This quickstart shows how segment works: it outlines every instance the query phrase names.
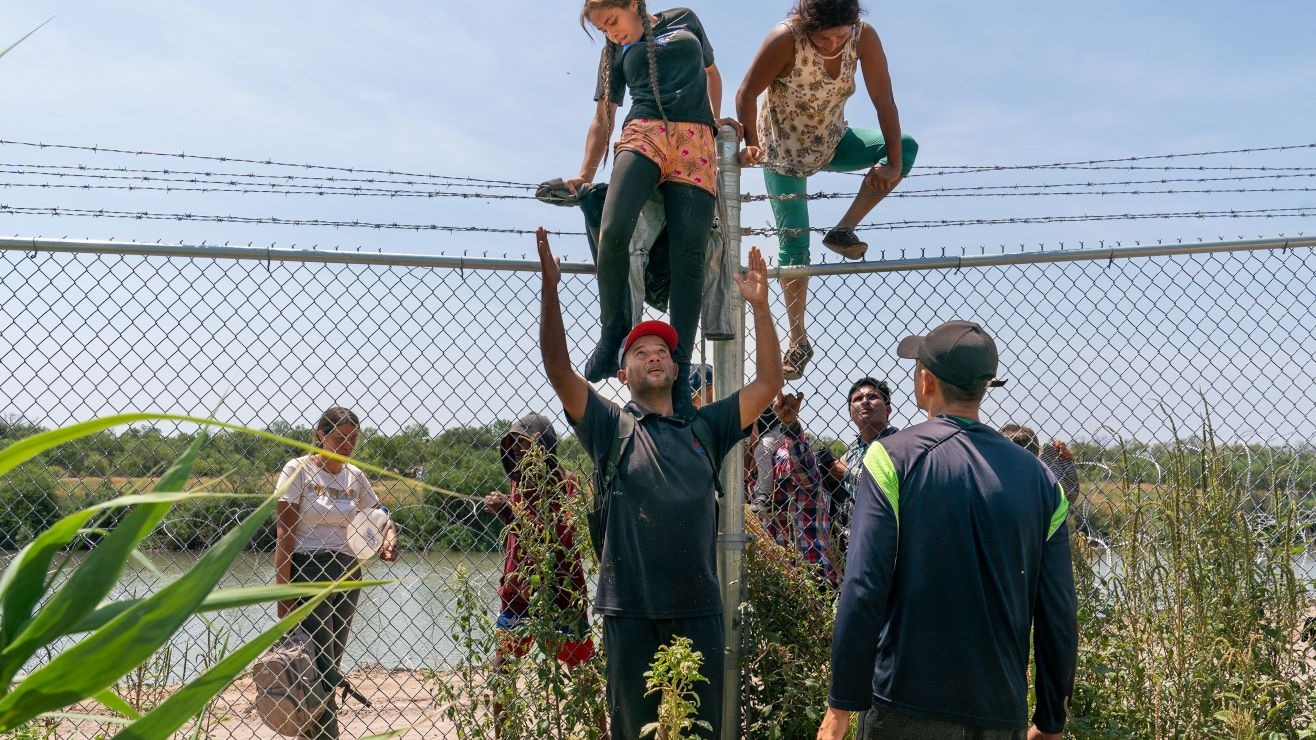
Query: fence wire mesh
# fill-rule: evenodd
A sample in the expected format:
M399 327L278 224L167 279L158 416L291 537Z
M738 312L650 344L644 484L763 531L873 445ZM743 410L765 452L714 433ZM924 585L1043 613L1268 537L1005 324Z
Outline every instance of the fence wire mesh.
M538 276L536 272L8 251L0 253L0 437L7 439L109 413L149 410L210 416L305 440L321 410L336 404L356 409L366 427L355 457L450 493L389 479L371 481L400 528L402 553L396 564L370 561L365 575L401 582L363 592L343 668L375 708L347 707L342 718L346 734L412 727L420 737L458 737L436 710L436 684L464 657L451 582L465 568L493 616L502 566L501 523L482 509L481 496L507 487L497 444L513 419L542 412L564 433L570 432L541 368L538 350ZM1316 260L1310 247L1108 260L817 276L811 279L808 318L815 359L791 390L804 392L802 424L815 441L840 453L855 440L845 392L858 376L886 378L894 389L892 423L902 427L918 422L908 365L893 356L898 339L954 317L977 320L998 339L1007 387L990 392L983 411L988 424L1028 424L1043 442L1060 439L1076 454L1080 485L1071 494L1074 526L1098 546L1119 536L1129 511L1116 492L1123 483L1157 486L1173 444L1200 445L1206 425L1262 511L1265 495L1282 494L1305 507L1316 502L1316 363ZM62 512L148 486L192 439L193 426L158 424L121 428L62 446L0 480L0 547L19 548ZM236 495L268 493L294 449L246 435L219 432L205 445L194 483L234 497L179 505L149 538L148 565L132 565L115 597L151 593L180 573L259 501ZM119 686L130 701L146 707L214 662L226 641L239 645L274 622L274 607L262 605L191 620L163 652ZM582 362L594 345L597 296L592 275L563 276L563 310L574 361ZM204 737L264 738L245 679L220 696L199 726ZM228 587L273 583L272 521L223 581ZM56 736L93 738L111 726L89 720L67 720ZM584 475L589 467L569 434L560 452L567 466ZM785 311L774 288L774 312L784 338ZM620 384L608 380L604 395L623 398ZM753 336L746 342L747 375L752 376ZM712 357L712 345L696 346L697 360Z

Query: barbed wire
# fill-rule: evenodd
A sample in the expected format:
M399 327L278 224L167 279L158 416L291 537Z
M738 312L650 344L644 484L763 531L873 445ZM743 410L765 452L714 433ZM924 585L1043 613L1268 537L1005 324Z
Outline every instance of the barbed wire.
M241 157L159 152L84 145L54 144L0 139L0 144L33 148L120 154L132 156L147 156L251 164L273 167L346 172L356 174L374 174L492 185L533 188L536 184L506 180L410 172L398 170L288 162L271 159L261 160ZM1013 165L926 165L927 171L913 173L909 176L930 176L992 172L1087 167L1195 157L1316 149L1316 143L1217 150L1045 163ZM863 172L847 174L864 176Z
M1185 158L1229 154L1247 154L1305 149L1316 149L1316 143L1259 147L1139 156L1059 162L1024 165L926 165L930 169L949 172L953 171L961 173L1006 171L1013 170L1046 169L1073 166L1083 166L1122 163L1129 163L1153 160Z
M299 181L328 182L334 183L345 182L375 184L396 184L432 187L464 187L484 189L535 189L532 185L471 184L459 183L438 183L421 180L398 180L386 178L360 178L325 176L221 172L161 169L141 169L122 167L94 167L83 164L59 165L24 163L0 163L0 167L39 170L74 170L78 172L54 172L44 173L52 176L69 177L77 176L94 177L83 172L112 172L126 174L155 175L188 175L208 178L253 179L270 179L288 182ZM163 178L141 177L144 182Z
M1283 171L1316 172L1316 167L1294 166L1277 167L1273 166L1248 166L1160 165L1055 165L1045 168L1050 170L1101 171L1262 171ZM928 166L935 170L930 172L911 172L907 177L929 176L953 174L965 174L964 170L948 170L940 171L934 166Z
M1162 178L1139 180L1037 184L991 185L931 188L891 192L887 197L956 197L953 193L980 193L984 195L1006 195L1015 193L999 193L993 191L1027 190L1040 190L1069 187L1083 187L1090 188L1150 184L1225 182L1268 179L1307 178L1316 177L1316 173L1190 178ZM816 192L811 194L743 194L741 200L749 202L766 201L815 200L852 198L856 195L851 192ZM1231 189L1140 191L1083 191L1052 194L1077 195L1136 194L1222 192L1270 192L1269 188L1246 190ZM1042 193L1016 193L1020 195L1030 195Z
M292 190L273 187L192 187L180 185L166 186L134 185L102 185L66 183L42 183L0 182L0 187L15 188L146 191L215 193L265 194L366 197L413 198L432 198L451 197L487 200L535 200L534 196L505 194L432 191L387 190L368 188L350 188L343 190L326 189L322 186L301 186L310 190ZM297 187L291 184L283 187Z
M397 183L435 187L432 183L417 181L399 181L376 179L258 175L233 175L226 173L209 173L161 170L132 170L125 168L88 168L78 165L75 172L59 171L51 172L47 169L66 169L74 166L58 166L0 163L0 173L30 176L132 181L149 183L162 182L223 185L234 187L283 187L333 191L374 192L386 194L414 193L463 196L484 194L445 190L413 190L402 188L384 188L353 185L305 185L284 180L305 180L383 184ZM1225 182L1316 177L1316 167L1311 172L1256 175L1232 175L1215 177L1177 178L1168 177L1112 181L1094 181L1039 184L1015 184L928 188L919 190L905 190L891 195L926 193L947 193L961 191L984 191L1081 187L1087 188L1152 184ZM791 200L800 198L803 194L771 195L753 195L746 193L741 198L746 201L775 200ZM242 183L242 178L258 178L277 179L277 183ZM818 193L807 198L850 197L846 194ZM153 176L158 174L173 175L194 175L189 177ZM442 185L441 187L467 187L462 185ZM515 196L526 200L534 196ZM98 174L103 172L116 172L122 174ZM212 177L229 178L217 180Z
M0 139L0 146L7 145L46 149L122 154L133 156L149 156L262 165L264 166L333 171L367 174L379 174L391 176L413 177L529 187L534 187L534 184L514 181L433 174L427 173L415 173L390 169L379 169L287 162L270 159L262 160L228 156L202 155L182 153L167 153L142 150L133 150L94 146L40 143Z
M39 169L9 169L10 165L0 163L0 174L155 183L184 183L168 186L136 185L124 186L50 183L2 182L0 187L19 188L55 188L97 190L302 195L345 195L354 197L425 198L448 197L489 200L534 200L535 196L444 190L413 190L409 189L289 183L244 183L238 180L212 180L195 177L166 177L149 175L103 174L96 172L49 172ZM897 191L888 196L899 198L942 197L1011 197L1035 195L1076 196L1255 193L1260 192L1311 192L1314 188L1222 188L1142 190L1099 190L1035 192L1067 187L1098 188L1148 184L1231 182L1316 177L1316 173L1285 173L1278 174L1188 178L1163 178L1115 181L966 186ZM854 197L852 193L836 192L817 192L810 194L760 195L744 193L741 199L746 202L771 201L846 199ZM230 187L188 187L191 185L214 185Z
M294 190L247 187L243 188L90 184L31 182L0 182L0 188L67 189L90 191L116 190L121 191L218 193L329 196L396 198L439 198L450 197L484 200L536 200L535 196L485 193L471 193L436 191L425 192L360 188L352 188L345 191L327 191L318 186L305 186L313 190ZM1269 193L1292 192L1316 192L1314 187L1286 187L1244 188L1222 188L1139 190L1045 191L1029 192L967 192L957 193L917 192L893 193L889 197L918 198L954 198L1141 195ZM817 200L853 198L853 193L821 193L777 196L747 196L746 201L810 199Z
M300 219L183 213L167 213L55 207L29 207L0 204L0 213L19 215L65 216L141 220L195 221L201 222L374 229L381 230L438 231L452 233L467 233L474 232L529 235L536 230L505 227L461 226L430 224L411 224L320 219ZM1218 218L1262 218L1307 217L1316 215L1316 206L1305 207L1109 214L1063 216L1009 217L986 219L972 219L906 220L858 225L855 230L886 230L982 225L1061 223L1100 221L1187 218L1199 219ZM771 236L784 232L799 233L799 230L781 230L774 228L742 229L745 235ZM556 235L585 235L580 231L554 231ZM811 228L810 231L825 232L824 228Z

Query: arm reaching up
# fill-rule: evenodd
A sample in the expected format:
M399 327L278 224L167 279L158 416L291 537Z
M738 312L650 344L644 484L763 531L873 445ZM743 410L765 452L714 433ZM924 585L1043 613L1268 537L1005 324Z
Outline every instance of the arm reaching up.
M755 378L742 389L739 396L742 428L751 425L773 401L784 384L782 361L776 332L768 304L767 264L756 245L750 249L748 269L744 275L733 275L743 297L753 311L756 345L756 359Z
M583 417L587 403L589 387L585 379L572 370L558 296L558 287L561 273L559 259L552 254L546 230L542 226L536 230L536 240L541 266L542 283L540 344L543 362L549 381L572 421L578 421Z

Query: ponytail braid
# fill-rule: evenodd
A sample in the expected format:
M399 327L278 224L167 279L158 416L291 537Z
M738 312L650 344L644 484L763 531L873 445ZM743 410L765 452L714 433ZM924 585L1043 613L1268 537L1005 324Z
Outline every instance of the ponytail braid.
M647 11L645 0L636 0L636 8L642 23L647 54L649 83L656 104L665 124L669 123L661 98L661 93L657 73L657 45L649 15Z
M611 100L611 80L614 54L618 46L605 37L597 74L597 83L602 93L599 103L604 106L608 129L610 133L615 125L615 115ZM608 148L605 147L603 162L606 163L609 155Z

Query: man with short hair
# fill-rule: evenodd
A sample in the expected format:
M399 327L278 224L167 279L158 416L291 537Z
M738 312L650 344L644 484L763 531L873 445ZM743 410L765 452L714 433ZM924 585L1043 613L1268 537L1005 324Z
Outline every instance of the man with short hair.
M898 356L914 360L915 400L929 420L872 444L864 459L856 495L850 555L834 628L829 706L818 733L819 740L840 740L847 732L851 711L865 711L858 738L973 738L984 740L1060 739L1072 693L1077 655L1076 599L1066 520L1068 505L1053 476L1037 458L979 420L979 407L988 387L997 386L998 356L994 341L978 324L953 320L899 343ZM1035 652L1036 708L1029 728L1028 706L1030 642Z
M750 250L748 273L734 277L753 312L757 342L757 377L738 392L698 409L693 419L675 415L672 392L678 370L672 354L679 338L671 325L657 321L641 322L623 339L618 376L633 398L624 408L601 398L571 366L557 293L560 271L542 227L537 234L543 282L540 342L546 373L594 466L606 469L625 413L634 417L633 432L616 466L615 486L599 493L606 501L595 612L602 615L610 728L613 738L639 738L642 726L656 719L660 697L647 693L645 675L659 646L684 635L702 655L700 674L706 679L691 686L699 698L698 720L708 726L695 728L702 738L720 736L724 641L721 597L716 572L717 513L715 467L744 436L744 431L770 403L784 383L774 328L767 301L767 267L757 247Z
M836 491L841 495L833 500L833 528L837 535L837 551L842 559L838 565L844 570L844 558L848 552L854 496L864 456L873 442L895 433L899 429L889 423L892 409L890 385L885 381L869 377L863 377L853 382L846 396L850 417L857 430L856 440L843 457L831 468L842 477L842 484Z

